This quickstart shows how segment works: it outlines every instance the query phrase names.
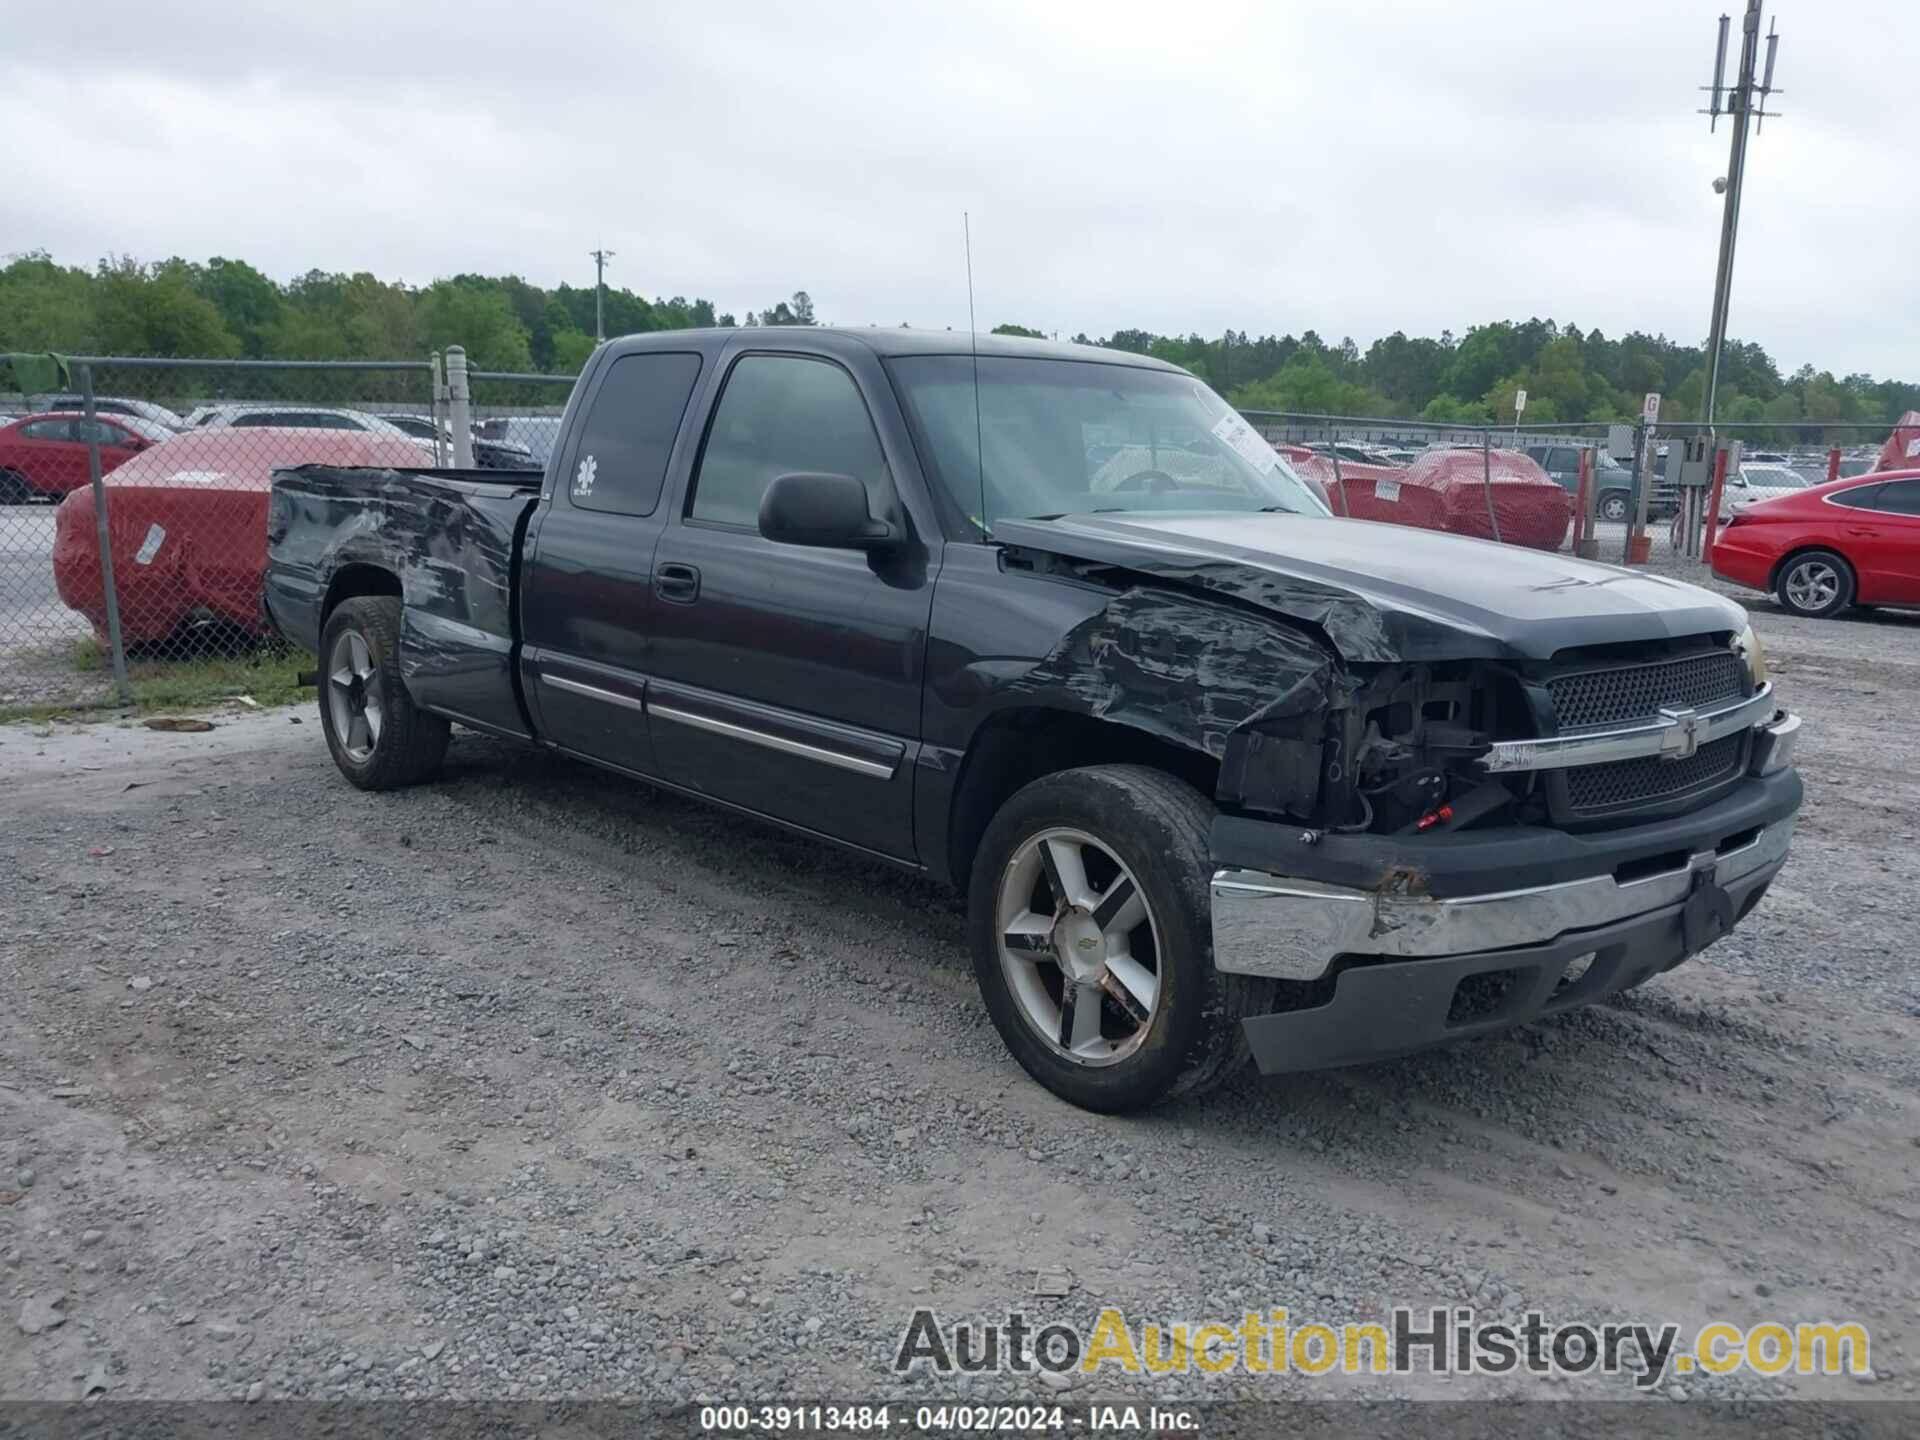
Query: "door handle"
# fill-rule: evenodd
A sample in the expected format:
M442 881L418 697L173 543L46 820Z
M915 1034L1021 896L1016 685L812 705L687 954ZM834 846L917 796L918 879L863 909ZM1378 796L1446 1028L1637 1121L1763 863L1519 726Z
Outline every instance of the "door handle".
M655 571L654 588L657 596L672 603L689 604L697 599L700 586L700 573L696 566L680 563L670 563L659 566Z
M1870 537L1878 533L1870 527L1849 526L1845 528L1847 535L1859 537Z

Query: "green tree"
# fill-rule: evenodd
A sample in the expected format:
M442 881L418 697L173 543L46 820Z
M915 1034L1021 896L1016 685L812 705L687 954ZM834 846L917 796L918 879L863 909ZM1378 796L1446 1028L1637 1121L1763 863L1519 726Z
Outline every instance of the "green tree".
M484 370L527 371L533 367L528 335L519 322L506 296L497 289L484 289L454 281L437 281L422 293L419 300L420 341L429 348L444 349L452 345L464 345L471 368Z
M228 358L239 354L240 344L213 303L193 291L190 277L181 266L147 266L129 257L101 261L93 285L93 341L108 354L143 356L177 356Z
M1046 338L1045 333L1037 329L1030 328L1015 324L1001 324L993 327L991 334L1038 339Z
M99 349L93 337L93 277L83 269L57 266L44 251L15 256L0 270L0 350L85 351Z

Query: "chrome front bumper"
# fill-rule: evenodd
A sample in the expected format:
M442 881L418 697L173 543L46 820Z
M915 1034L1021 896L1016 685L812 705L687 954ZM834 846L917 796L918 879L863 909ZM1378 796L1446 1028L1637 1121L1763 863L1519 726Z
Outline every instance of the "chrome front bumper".
M1703 872L1717 887L1747 891L1769 880L1785 861L1794 825L1790 813L1735 841L1688 853L1684 862L1649 875L1629 866L1630 879L1603 872L1558 883L1450 897L1434 896L1412 876L1391 877L1376 889L1361 889L1241 868L1220 868L1210 882L1215 967L1226 972L1301 981L1320 979L1338 955L1405 958L1465 955L1546 944L1564 935L1613 925L1684 902ZM1800 720L1782 711L1757 736L1751 773L1773 775L1789 764Z

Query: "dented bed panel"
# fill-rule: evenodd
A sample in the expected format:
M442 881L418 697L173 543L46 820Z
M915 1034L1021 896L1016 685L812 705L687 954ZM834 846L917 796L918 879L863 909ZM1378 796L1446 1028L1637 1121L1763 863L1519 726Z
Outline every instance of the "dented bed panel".
M271 536L269 596L275 618L293 637L317 651L325 598L336 579L351 566L368 566L398 578L403 596L400 668L415 702L513 734L527 734L512 673L516 552L524 523L537 499L538 475L503 481L496 472L447 472L308 466L276 472Z

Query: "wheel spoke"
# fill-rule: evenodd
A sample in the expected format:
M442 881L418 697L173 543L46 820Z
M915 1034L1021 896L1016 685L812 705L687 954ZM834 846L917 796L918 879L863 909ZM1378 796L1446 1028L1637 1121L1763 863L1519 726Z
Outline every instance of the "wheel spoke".
M347 746L350 751L363 751L371 748L372 738L366 715L362 713L354 716L349 725L347 736Z
M1110 944L1125 937L1146 918L1145 902L1131 879L1123 874L1114 881L1092 910L1092 918Z
M1072 841L1057 837L1050 837L1041 844L1041 856L1047 878L1057 904L1063 907L1071 905L1086 905L1091 897L1080 847Z
M1008 923L1003 935L1003 943L1006 949L1017 954L1029 954L1039 958L1050 958L1053 919L1030 911L1021 914Z
M342 668L331 673L329 677L331 684L344 691L350 689L355 676L349 668Z
M363 636L356 631L349 634L350 662L354 673L364 681L372 674L372 662L369 649Z
M1106 990L1137 1023L1146 1023L1154 1008L1157 997L1158 977L1129 955L1109 955L1106 965Z
M364 700L363 718L372 741L378 741L383 725L383 715L377 699L370 690Z
M1078 1050L1100 1039L1101 991L1097 986L1069 983L1063 988L1061 1004L1061 1020L1058 1041L1061 1046L1069 1050Z

